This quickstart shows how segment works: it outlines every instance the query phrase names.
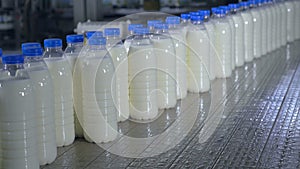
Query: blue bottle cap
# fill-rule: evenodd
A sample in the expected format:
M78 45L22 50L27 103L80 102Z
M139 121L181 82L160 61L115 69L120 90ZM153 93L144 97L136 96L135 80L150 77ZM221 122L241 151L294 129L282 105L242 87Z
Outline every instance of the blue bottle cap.
M27 56L31 57L38 56L42 56L43 54L43 49L40 47L29 47L22 49L23 56Z
M240 5L238 4L230 4L227 6L231 9L239 9L240 7Z
M149 28L143 28L145 27L141 28L135 28L134 30L135 34L140 35L145 35L150 33L150 32Z
M94 38L94 36L97 37L103 37L103 32L101 31L90 31L86 32L86 35L87 39L88 39L93 36Z
M254 5L255 5L255 1L254 0L250 0L248 1L247 1L249 6Z
M248 5L248 2L240 2L240 4L239 2L240 6L244 7L248 7L249 3Z
M2 63L5 64L23 64L24 62L24 56L20 54L13 54L11 55L3 55L2 58Z
M136 28L139 27L143 27L143 24L129 24L128 27L128 31L133 31L135 27Z
M167 19L165 21L166 23L171 25L172 24L177 24L175 25L180 24L180 17L174 16L170 16L165 18Z
M26 43L22 43L21 47L22 49L22 50L26 48L42 48L41 44L37 42L28 42Z
M190 20L190 14L184 13L182 15L181 13L181 18L184 19L188 20L189 18Z
M199 10L198 12L201 14L199 15L210 16L210 10Z
M227 12L231 10L230 9L228 6L219 6L219 9L223 9Z
M84 36L83 35L79 35L75 34L73 35L67 35L66 37L67 43L83 43L84 39Z
M214 8L211 8L212 13L215 14L218 9L217 7L212 7Z
M104 35L107 36L120 36L120 29L118 28L105 28L104 31Z
M158 23L162 23L162 21L160 20L148 20L147 23L148 27L153 27L154 25L154 24Z
M204 20L204 16L202 15L191 15L191 21L203 21Z
M106 45L106 38L104 37L96 37L94 38L90 38L88 41L89 45Z
M154 24L154 28L159 30L163 30L168 29L168 24L160 23L156 23L158 24Z
M62 47L62 40L58 38L52 38L50 39L45 39L44 42L44 47Z
M256 0L254 1L256 5L260 4L264 1L260 0Z

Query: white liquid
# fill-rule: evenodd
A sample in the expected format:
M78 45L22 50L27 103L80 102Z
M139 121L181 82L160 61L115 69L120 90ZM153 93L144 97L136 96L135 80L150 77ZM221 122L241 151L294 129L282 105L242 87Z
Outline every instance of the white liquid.
M281 32L282 19L281 10L279 6L279 3L275 3L274 6L276 10L276 14L277 18L276 17L277 21L277 24L276 29L277 27L276 42L276 48L279 48L281 45L281 34L282 30Z
M277 37L277 18L276 11L273 4L269 5L270 10L271 8L272 24L272 30L271 28L272 36L271 34L272 38L272 45L271 49L272 51L276 49Z
M257 58L261 57L262 53L261 51L262 43L262 17L258 9L256 8L255 8L251 10L251 13L253 17L253 29L254 27L253 36L253 43L254 41L253 48L253 54L255 58Z
M77 116L81 113L76 112L78 108L78 111L82 112L82 108L79 104L78 102L82 102L81 101L82 95L78 91L82 84L78 84L79 81L81 83L81 79L77 80L74 79L76 76L76 79L80 78L81 76L79 72L78 74L78 69L77 67L75 71L75 66L80 66L78 65L80 64L76 63L78 59L78 53L66 53L65 51L65 55L68 61L72 71L73 76L73 90L74 108L74 118L75 132L75 136L78 137L83 137L83 130ZM75 106L76 102L78 106L76 108ZM76 73L74 72L76 71ZM81 85L79 86L77 85ZM79 100L80 98L80 101Z
M70 67L72 71L72 73L73 73L76 61L77 60L78 54L74 53L65 53L65 55L69 63Z
M216 22L215 27L215 42L216 52L217 52L215 65L216 75L217 78L225 78L230 77L232 72L231 65L232 60L231 49L231 32L230 27L228 23L223 21L219 19L219 22Z
M177 89L176 87L177 95L177 99L182 99L186 97L187 95L187 70L186 55L185 36L183 36L183 31L178 31L180 32L173 32L169 34L171 34L173 43L175 48L176 60L176 75Z
M232 16L231 14L230 16L226 18L228 19L230 26L232 38L231 37L232 41L231 39L232 44L231 42L231 46L232 52L231 50L232 56L232 63L231 61L232 66L232 70L236 69L235 68L235 61L234 63L235 57L235 29L234 22Z
M74 123L74 119L73 112L74 114L73 103L73 88L72 90L73 85L72 74L70 66L68 62L65 58L44 58L50 72L53 81L54 87L55 113L56 135L56 143L58 147L62 146L66 146L72 144L75 138Z
M170 108L175 107L177 98L176 85L176 58L174 46L172 40L169 38L164 37L160 39L153 39L154 53L157 58L157 104L159 109Z
M210 87L209 71L210 65L210 45L207 31L205 29L195 28L193 28L188 31L187 36L187 41L189 48L188 64L190 69L188 73L188 90L191 92L197 93L201 92L205 92L209 91ZM230 72L231 70L231 64L230 66ZM193 26L197 27L198 25Z
M273 27L272 18L271 10L269 6L269 5L265 8L267 15L267 40L268 38L267 45L267 53L271 52L272 50L272 25Z
M11 79L4 81L0 81L1 86L0 89L0 108L1 112L0 123L0 168L6 169L11 168L39 168L39 162L37 154L36 137L36 116L35 108L34 97L30 83L31 83L29 79L18 80L16 79Z
M37 124L36 129L37 127L37 136L38 154L40 165L50 164L54 161L57 155L55 128L54 113L54 99L52 81L49 71L40 66L30 67L26 69L31 79L34 91L36 107L36 111Z
M294 6L292 2L290 1L286 1L285 3L287 10L287 40L288 42L292 42L294 41L295 33L295 15Z
M112 141L117 138L117 115L118 113L113 100L115 93L115 85L114 76L115 70L113 64L113 62L109 56L105 56L106 54L106 50L88 51L86 58L84 60L81 72L82 84L82 99L83 110L82 119L80 119L82 122L84 130L84 136L87 141L92 142L99 143Z
M295 10L295 39L299 39L300 37L300 2L298 1L293 1Z
M253 18L251 14L248 9L248 11L243 11L241 14L243 18L244 22L244 36L245 58L245 62L250 62L252 61L254 56L253 55L253 33L254 29L253 22Z
M123 45L119 45L113 47L109 49L109 52L113 60L115 68L116 90L116 98L114 98L115 103L117 107L118 113L118 114L117 118L118 122L127 120L129 117L129 95L128 74L128 64L127 53L125 48Z
M157 73L156 69L152 69L157 67L157 62L156 58L154 54L153 47L152 45L143 45L139 46L131 45L129 52L128 60L129 70L129 81L130 109L130 117L136 119L142 120L153 119L157 116L158 112L157 100L157 96L155 91L157 88L156 80L157 78Z
M280 8L282 17L281 30L281 44L282 46L286 45L287 41L287 10L283 2L280 3Z
M82 98L82 81L81 72L83 64L83 60L85 57L85 53L87 52L81 52L75 63L73 75L73 94L75 114L74 118L75 128L75 133L76 137L83 137L83 133L84 133L82 126L83 122L82 121Z
M262 31L261 29L262 38L261 51L262 55L266 55L267 54L267 50L268 36L268 32L267 27L268 29L267 25L268 27L267 14L267 10L266 12L265 7L261 7L260 6L259 11L261 15L262 23Z
M237 67L243 66L245 61L244 54L245 56L244 43L244 22L242 16L240 14L237 14L233 15L234 24L235 28L235 47L235 60L231 61L234 62Z
M215 43L215 30L214 25L211 21L204 23L206 30L207 30L210 42L210 63L209 74L210 80L214 80L216 76L215 75L215 69L214 67L216 59L216 50L214 45Z

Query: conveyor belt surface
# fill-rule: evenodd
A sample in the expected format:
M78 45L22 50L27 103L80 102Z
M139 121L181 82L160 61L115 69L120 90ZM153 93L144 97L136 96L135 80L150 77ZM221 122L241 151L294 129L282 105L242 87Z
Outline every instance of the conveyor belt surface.
M261 168L300 168L300 63L300 42L296 42L285 47L234 70L231 78L213 80L211 92L202 94L189 94L187 98L179 102L176 108L164 111L155 121L141 124L129 120L119 124L120 138L113 142L99 146L95 144L88 143L81 139L77 139L73 145L58 149L58 157L55 162L41 168L132 168ZM125 136L132 138L154 138L146 141L145 145L135 141L126 141ZM161 137L166 131L170 133ZM118 156L111 152L119 152ZM111 150L106 151L102 147ZM132 158L134 157L145 157L143 158Z

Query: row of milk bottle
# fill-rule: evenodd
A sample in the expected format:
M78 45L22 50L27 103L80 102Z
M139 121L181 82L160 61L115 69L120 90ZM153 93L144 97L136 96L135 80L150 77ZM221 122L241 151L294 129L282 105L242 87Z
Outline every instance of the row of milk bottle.
M300 1L283 1L255 0L226 6L184 14L180 17L170 16L166 18L164 22L159 20L149 20L146 27L141 24L132 24L128 26L129 34L123 43L120 37L120 30L116 28L107 28L102 32L86 32L87 44L83 43L84 35L71 35L67 36L68 47L63 52L61 39L46 39L44 43L45 53L39 43L26 43L22 45L23 55L6 55L2 57L0 67L0 89L1 131L0 164L1 168L37 168L41 165L53 162L57 154L56 146L70 145L74 140L75 136L83 136L87 141L99 143L111 141L117 138L118 122L124 121L130 117L139 120L147 120L156 118L160 109L174 108L177 100L185 98L188 92L206 92L210 90L210 84L212 79L230 77L233 69L262 56L286 44L300 38Z
M43 50L40 43L26 43L22 44L22 54L8 55L3 56L1 60L0 81L0 107L1 115L0 119L1 127L1 135L0 140L1 144L0 163L1 168L37 168L41 165L49 164L54 161L57 155L57 147L69 145L73 143L75 137L74 126L74 117L72 89L72 72L69 64L62 50L62 39L47 39L44 41L45 53ZM78 35L71 35L75 37Z
M247 2L243 2L236 4L230 4L227 6L220 6L211 10L212 16L209 10L202 10L181 15L183 28L186 30L187 54L188 76L188 90L192 92L200 92L207 91L209 83L207 76L208 73L210 81L216 78L226 78L231 76L232 70L243 65L246 62L251 62L254 58L258 58L279 48L287 44L287 42L292 42L300 38L299 32L300 16L300 1L282 1L260 0L252 0Z
M299 10L299 1L281 1L259 0L252 0L247 2L243 2L226 6L220 6L211 10L202 10L181 15L181 20L177 17L166 17L165 22L158 20L149 20L146 28L139 24L129 26L130 35L125 41L125 47L128 54L128 62L130 117L145 120L155 118L159 109L170 108L176 104L176 99L181 99L185 97L187 92L206 92L210 90L210 81L216 78L226 78L231 76L233 70L237 67L243 66L247 62L251 62L254 58L258 58L299 38L299 30L297 29L300 19Z

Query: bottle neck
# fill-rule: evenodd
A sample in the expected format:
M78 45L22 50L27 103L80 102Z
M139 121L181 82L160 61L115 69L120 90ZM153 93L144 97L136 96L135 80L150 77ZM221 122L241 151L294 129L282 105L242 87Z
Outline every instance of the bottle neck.
M106 37L107 41L107 45L120 43L122 41L120 37L118 36L108 36Z
M62 52L62 47L46 47L45 50L47 52Z
M203 21L192 21L192 24L195 25L202 25L203 23Z
M226 14L215 14L215 17L218 18L225 18L226 16Z
M210 20L210 16L206 15L204 18L204 22L208 22Z
M189 23L189 19L182 19L182 23Z
M154 33L157 34L168 34L170 32L166 29L156 29Z
M104 45L89 45L88 48L90 50L106 50L106 46Z
M249 7L242 7L242 11L248 11Z
M83 47L83 43L82 42L78 42L76 43L69 43L68 42L67 47Z
M28 63L39 62L43 62L43 58L41 54L40 56L33 56L35 57L29 56L25 56L24 61L24 63Z
M15 76L17 71L17 70L24 69L24 65L22 64L4 64L3 66L3 70L5 70L9 72L11 76Z

